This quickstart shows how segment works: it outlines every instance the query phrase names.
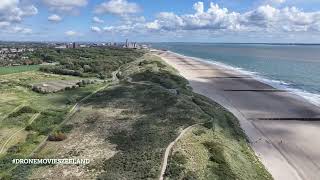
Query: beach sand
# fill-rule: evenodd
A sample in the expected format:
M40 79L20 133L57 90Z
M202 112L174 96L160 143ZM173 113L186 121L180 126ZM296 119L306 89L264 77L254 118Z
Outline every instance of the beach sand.
M251 77L240 73L234 70L229 69L207 62L183 56L167 51L159 51L154 50L153 53L178 70L189 82L195 92L207 96L223 106L231 112L238 118L243 129L249 138L251 146L262 162L275 179L286 180L302 179L315 180L320 178L320 109L302 98L289 92L278 90Z

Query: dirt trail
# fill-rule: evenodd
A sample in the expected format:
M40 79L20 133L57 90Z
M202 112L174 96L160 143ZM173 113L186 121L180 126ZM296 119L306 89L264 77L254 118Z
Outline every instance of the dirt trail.
M176 142L182 138L185 133L193 127L199 124L194 124L196 125L192 125L188 127L181 131L181 132L177 138L172 142L170 143L166 149L162 163L160 176L159 179L159 180L163 180L164 178L165 171L167 167L168 162L168 158L172 149Z

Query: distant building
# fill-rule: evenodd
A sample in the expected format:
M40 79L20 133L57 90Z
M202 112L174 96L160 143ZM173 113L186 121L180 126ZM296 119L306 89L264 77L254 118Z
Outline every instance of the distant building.
M66 48L70 48L74 49L79 47L80 46L76 43L74 42L72 43L68 43L66 46Z
M59 45L61 46L57 46L54 48L59 49L66 49L67 47L67 45Z

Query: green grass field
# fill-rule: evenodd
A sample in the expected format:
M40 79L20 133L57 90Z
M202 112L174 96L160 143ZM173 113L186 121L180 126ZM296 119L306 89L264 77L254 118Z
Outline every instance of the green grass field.
M40 67L40 65L23 65L21 66L14 66L0 67L0 75L3 75L10 74L23 72L32 71L38 70Z

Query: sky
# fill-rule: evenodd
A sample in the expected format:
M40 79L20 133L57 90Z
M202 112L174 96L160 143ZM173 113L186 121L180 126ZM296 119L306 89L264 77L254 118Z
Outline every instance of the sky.
M320 43L320 0L211 0L104 0L0 0L0 40L5 41L59 41L116 42L128 40L140 42L230 42L253 43Z

